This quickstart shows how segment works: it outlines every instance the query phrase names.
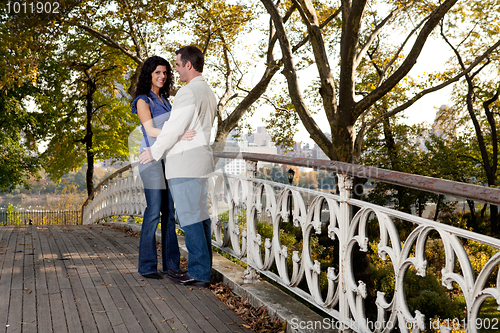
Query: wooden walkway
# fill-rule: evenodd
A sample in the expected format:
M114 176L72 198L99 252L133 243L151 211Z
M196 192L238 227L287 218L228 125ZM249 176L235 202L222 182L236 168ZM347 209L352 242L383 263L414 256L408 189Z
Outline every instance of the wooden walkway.
M137 272L138 239L106 226L33 226L0 226L0 332L121 332L177 332L252 332L243 326L243 321L232 311L215 297L210 290L176 285L167 279L157 280L144 279Z

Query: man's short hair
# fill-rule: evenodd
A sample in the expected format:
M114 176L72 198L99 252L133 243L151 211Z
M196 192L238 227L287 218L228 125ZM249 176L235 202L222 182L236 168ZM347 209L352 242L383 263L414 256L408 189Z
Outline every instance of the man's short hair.
M201 50L194 46L186 46L181 48L176 51L176 55L180 54L181 56L180 58L183 65L185 65L189 61L192 65L195 70L201 73L202 73L204 65L204 56Z

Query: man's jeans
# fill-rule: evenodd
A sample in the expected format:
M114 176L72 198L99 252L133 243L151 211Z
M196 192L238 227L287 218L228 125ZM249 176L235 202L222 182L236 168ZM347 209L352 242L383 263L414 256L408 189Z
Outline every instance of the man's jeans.
M160 220L160 211L161 213L162 255L162 267L165 272L170 269L180 270L180 253L177 238L175 231L175 211L172 196L167 186L164 173L163 161L153 161L146 164L139 164L139 172L144 185L144 190L147 206L144 212L140 239L138 273L143 275L157 272L157 254L155 234Z
M188 274L190 277L203 282L210 282L211 269L212 265L211 225L211 219L206 219L206 220L183 227L185 234L185 243L189 252L188 265Z
M202 282L210 282L210 276L212 264L211 229L211 223L207 206L207 178L173 178L168 180L168 184L173 196L176 207L177 215L180 227L185 233L185 243L189 253L188 264L188 276Z

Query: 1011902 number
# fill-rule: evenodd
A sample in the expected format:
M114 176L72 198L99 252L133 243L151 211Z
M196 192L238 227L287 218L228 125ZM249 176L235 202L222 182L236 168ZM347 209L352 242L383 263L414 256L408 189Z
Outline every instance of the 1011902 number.
M50 1L45 2L41 1L27 2L10 2L10 0L7 4L7 13L9 14L13 13L14 14L33 14L37 13L40 14L44 13L45 14L59 14L59 6L60 6L59 2L48 2Z

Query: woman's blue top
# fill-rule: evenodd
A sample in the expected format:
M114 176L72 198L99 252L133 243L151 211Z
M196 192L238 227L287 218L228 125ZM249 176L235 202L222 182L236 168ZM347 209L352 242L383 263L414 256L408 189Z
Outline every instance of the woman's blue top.
M139 95L133 100L132 105L131 112L137 115L137 101L140 99L144 100L149 106L153 122L153 126L156 128L162 129L164 122L168 120L170 116L171 112L171 103L162 96L161 95L161 100L151 91L149 95ZM145 147L149 147L153 145L157 138L147 135L143 125L141 122L143 137L140 148L140 152L143 152Z

